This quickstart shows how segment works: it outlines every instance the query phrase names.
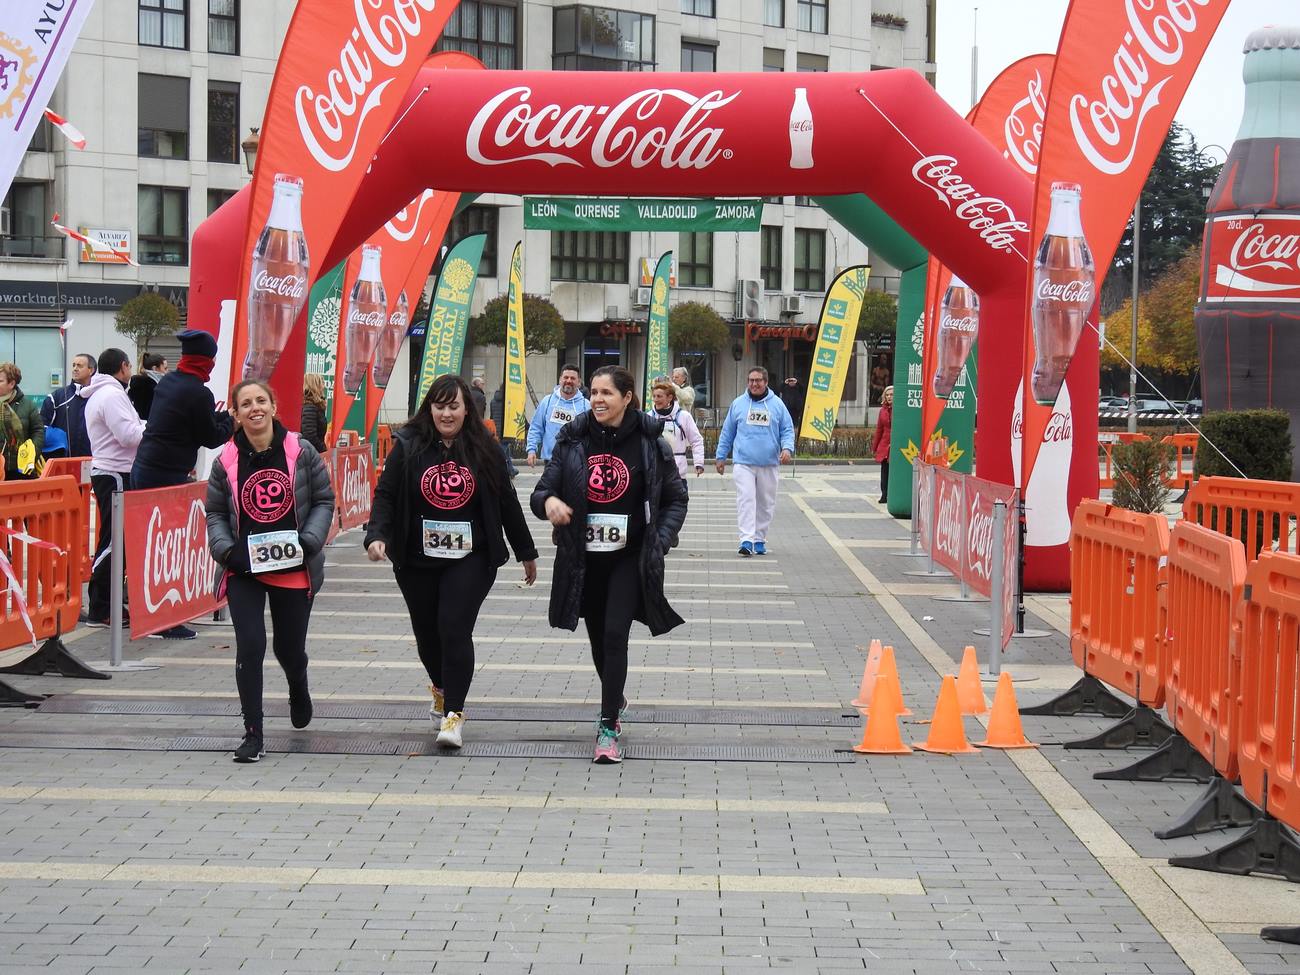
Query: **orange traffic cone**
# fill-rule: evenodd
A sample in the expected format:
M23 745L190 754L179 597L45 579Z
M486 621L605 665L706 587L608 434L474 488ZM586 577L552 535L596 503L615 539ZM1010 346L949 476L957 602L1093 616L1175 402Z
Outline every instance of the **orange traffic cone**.
M882 647L879 639L873 639L870 644L867 658L857 697L850 703L854 708L867 709L871 701L879 670L882 653Z
M886 684L890 695L888 699L890 708L897 716L909 716L913 713L905 704L901 690L901 685L897 672L893 647L886 645L883 649L877 678L877 682Z
M897 715L890 706L891 691L884 681L877 681L875 686L861 743L853 747L854 752L870 754L910 754L913 750L902 742Z
M957 691L959 706L963 715L977 715L987 713L988 704L983 690L974 646L967 645L964 650L963 657L957 680Z
M1039 746L1027 740L1024 735L1012 680L1008 673L1003 672L999 678L985 740L976 744L982 747L1005 749L1035 748Z
M931 721L930 732L926 744L915 744L916 748L931 752L950 754L974 753L979 750L969 744L965 735L960 708L957 697L956 680L952 675L945 675Z

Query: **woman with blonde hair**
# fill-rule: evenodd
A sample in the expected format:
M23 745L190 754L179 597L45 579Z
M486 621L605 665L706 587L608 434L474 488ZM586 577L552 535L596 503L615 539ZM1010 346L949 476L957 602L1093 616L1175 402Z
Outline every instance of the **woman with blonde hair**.
M324 378L320 374L306 373L303 382L303 399L300 424L300 434L319 452L326 450L325 437L327 428Z
M652 389L652 403L646 412L660 419L663 424L663 437L671 448L679 474L685 480L687 473L686 448L690 446L697 477L704 472L704 449L703 438L690 412L682 407L676 396L676 386L669 380L665 378L654 382Z

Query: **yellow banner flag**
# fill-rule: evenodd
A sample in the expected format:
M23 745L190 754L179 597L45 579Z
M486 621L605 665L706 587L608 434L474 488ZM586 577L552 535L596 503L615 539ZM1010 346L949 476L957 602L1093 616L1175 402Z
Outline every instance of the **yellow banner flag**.
M848 372L850 358L853 353L859 316L867 286L870 268L864 265L846 268L832 282L823 304L817 341L807 391L800 437L824 441L830 440Z
M521 241L514 248L510 269L507 314L505 374L506 390L504 401L504 429L501 433L502 438L523 440L527 437L528 421L525 411L526 389L522 267Z

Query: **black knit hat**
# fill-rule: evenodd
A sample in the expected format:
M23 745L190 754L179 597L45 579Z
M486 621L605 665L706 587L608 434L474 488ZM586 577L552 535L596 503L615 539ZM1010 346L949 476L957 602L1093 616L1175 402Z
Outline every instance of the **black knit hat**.
M197 329L188 329L177 333L176 337L180 342L182 354L203 356L215 358L218 348L215 338L208 332Z

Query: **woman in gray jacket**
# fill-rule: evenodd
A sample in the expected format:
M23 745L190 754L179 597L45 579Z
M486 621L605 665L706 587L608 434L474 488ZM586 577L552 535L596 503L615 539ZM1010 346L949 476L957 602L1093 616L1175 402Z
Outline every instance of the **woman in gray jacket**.
M225 593L236 636L236 678L246 735L232 758L239 763L258 762L264 753L263 722L263 665L266 648L265 606L269 598L274 633L273 650L288 680L291 724L303 729L313 717L308 687L305 642L313 598L323 582L324 548L334 511L335 498L324 463L310 443L285 428L277 419L273 392L262 382L247 380L237 384L230 397L237 430L214 462L208 481L207 524L210 554L221 567L217 582L218 595Z

